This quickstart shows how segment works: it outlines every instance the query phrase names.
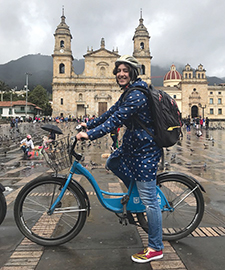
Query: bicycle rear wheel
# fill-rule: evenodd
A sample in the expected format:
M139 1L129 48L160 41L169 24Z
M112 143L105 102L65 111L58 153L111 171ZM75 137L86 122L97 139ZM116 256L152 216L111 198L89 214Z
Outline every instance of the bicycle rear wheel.
M59 245L69 241L77 235L85 224L87 213L87 209L85 199L78 188L72 183L69 184L62 199L61 199L52 215L48 215L47 212L54 201L59 194L65 182L65 179L51 177L51 175L43 178L34 180L25 185L16 198L14 209L14 215L16 223L22 234L32 241L40 245L46 246Z
M1 191L0 193L0 224L2 223L6 215L7 207L5 197L3 193Z
M172 211L166 211L166 207L162 212L163 239L167 241L177 240L185 237L195 230L201 221L204 213L204 199L202 193L196 183L191 180L187 177L182 175L177 175L173 174L158 179L158 183L162 192L163 192L169 203L175 209ZM148 232L147 219L145 213L138 213L137 217L140 224L145 231Z

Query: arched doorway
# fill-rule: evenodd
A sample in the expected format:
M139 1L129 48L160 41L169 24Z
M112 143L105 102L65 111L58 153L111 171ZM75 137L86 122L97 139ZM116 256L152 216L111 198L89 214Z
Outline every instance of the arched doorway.
M192 118L197 117L198 117L198 108L195 104L193 107L192 105L191 112L191 116Z

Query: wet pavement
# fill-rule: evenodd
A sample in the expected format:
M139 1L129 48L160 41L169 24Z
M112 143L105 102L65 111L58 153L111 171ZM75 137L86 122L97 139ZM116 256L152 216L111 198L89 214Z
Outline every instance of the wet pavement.
M205 211L203 219L198 229L191 235L181 240L174 242L165 242L164 259L150 264L139 265L131 261L130 255L141 250L147 244L147 236L142 230L131 225L123 226L119 223L116 215L104 209L99 203L91 185L84 178L77 178L87 192L91 203L91 212L81 233L65 245L54 247L42 247L32 243L22 236L15 224L13 216L13 206L15 198L22 186L33 179L51 171L41 157L29 160L24 160L14 133L14 142L7 146L7 152L4 152L6 147L1 144L0 151L0 182L7 188L5 193L8 208L6 217L0 228L0 269L35 269L39 270L52 269L161 269L184 269L193 270L224 269L225 260L223 253L223 249L225 238L225 206L224 202L225 186L224 154L225 130L203 130L203 136L197 137L194 129L188 134L184 128L182 140L175 146L165 151L165 169L167 170L183 172L195 177L203 186L206 191L204 195L205 203ZM108 153L112 141L108 136L84 147L79 144L79 150L84 152L86 157L83 163L94 175L102 189L122 191L123 186L113 175L104 169L105 159L101 158L101 153ZM35 131L38 143L44 133L40 128L41 124L22 124L20 128L21 136ZM73 134L75 123L69 124L60 124L65 134ZM10 136L9 126L5 126L0 129L4 130L4 134Z

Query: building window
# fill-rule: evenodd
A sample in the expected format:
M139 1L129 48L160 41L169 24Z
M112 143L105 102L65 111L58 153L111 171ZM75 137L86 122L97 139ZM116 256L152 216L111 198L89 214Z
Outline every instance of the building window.
M221 95L221 92L218 92L218 95Z
M59 73L61 74L65 73L65 66L62 62L59 66Z
M79 101L82 101L83 99L83 95L81 94L79 94Z
M12 113L12 109L10 107L9 109L9 115L13 114Z
M222 99L220 98L218 98L218 104L222 104Z
M200 79L200 74L198 74L198 78Z
M62 39L60 42L60 48L64 48L64 41Z
M22 111L25 111L25 107L20 107L21 112Z
M218 114L221 115L222 113L222 108L219 108L218 110Z
M214 94L212 93L214 92L210 92L210 95Z
M185 79L187 79L187 73L185 73Z
M204 74L202 74L202 79L204 79Z
M173 98L176 99L176 95L173 95Z
M61 98L61 105L63 105L63 98Z
M144 47L144 42L141 42L140 45L140 49L142 49L143 51Z
M145 75L145 66L143 65L141 65L141 70L140 75Z
M189 79L191 79L191 73L189 73Z
M193 91L196 91L196 88L193 88Z
M214 113L214 112L213 108L210 108L210 115L213 115Z
M213 104L213 98L210 98L209 103L212 104Z

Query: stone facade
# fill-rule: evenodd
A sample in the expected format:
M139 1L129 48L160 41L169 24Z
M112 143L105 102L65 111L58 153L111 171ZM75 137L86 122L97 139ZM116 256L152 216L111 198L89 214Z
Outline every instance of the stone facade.
M69 27L66 23L64 14L62 14L60 23L57 27L55 33L55 44L53 56L53 79L52 83L53 99L53 117L67 117L69 116L78 117L86 115L94 115L99 116L113 105L119 98L121 91L115 81L115 77L112 73L116 59L120 57L117 49L110 51L105 48L105 41L102 37L99 50L88 49L84 56L85 66L83 73L79 75L75 74L72 64L73 58L71 48L71 43L72 37ZM188 63L183 70L181 79L169 77L160 88L176 99L179 108L182 113L182 117L185 118L189 115L192 117L208 117L212 120L221 121L225 120L225 86L209 86L206 77L206 72L201 63L195 71ZM149 44L150 37L147 29L144 25L142 15L140 15L139 24L135 31L133 38L133 56L137 58L142 67L140 77L149 84L151 83L151 56ZM176 71L176 67L172 65L172 72Z

